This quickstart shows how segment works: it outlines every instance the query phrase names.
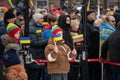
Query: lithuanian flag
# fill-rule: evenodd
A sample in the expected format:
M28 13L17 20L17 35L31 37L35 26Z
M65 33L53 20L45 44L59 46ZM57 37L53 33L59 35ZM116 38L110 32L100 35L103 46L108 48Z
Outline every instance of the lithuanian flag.
M20 44L30 44L30 37L20 37Z
M62 35L60 34L56 34L53 36L54 40L54 41L58 41L63 40Z
M42 28L36 28L36 33L41 33L42 32Z
M13 8L14 6L11 0L4 0L2 3L3 6L7 8Z
M73 40L74 43L83 41L84 40L83 35L84 34L79 34L81 35L72 36Z

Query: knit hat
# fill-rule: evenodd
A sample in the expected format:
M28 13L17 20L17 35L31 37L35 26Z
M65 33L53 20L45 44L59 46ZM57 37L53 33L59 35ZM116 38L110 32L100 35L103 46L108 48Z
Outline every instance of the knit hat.
M59 32L59 31L63 32L63 31L58 25L54 25L56 26L53 26L51 30L52 36L53 36Z
M90 14L96 12L92 10L89 11L87 11L87 16Z
M13 12L8 12L10 11L6 12L4 16L4 20L7 21L8 19L15 18L15 16Z
M33 16L33 20L36 22L37 22L44 17L43 16L43 15L39 13L35 13Z
M13 23L9 23L7 26L7 32L10 38L11 37L15 39L17 38L14 37L15 33L16 33L21 30L20 29L17 25L16 25Z

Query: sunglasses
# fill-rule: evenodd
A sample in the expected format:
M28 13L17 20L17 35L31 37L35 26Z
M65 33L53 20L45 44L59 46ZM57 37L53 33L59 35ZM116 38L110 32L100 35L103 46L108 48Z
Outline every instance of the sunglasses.
M114 22L116 21L112 21L110 22Z

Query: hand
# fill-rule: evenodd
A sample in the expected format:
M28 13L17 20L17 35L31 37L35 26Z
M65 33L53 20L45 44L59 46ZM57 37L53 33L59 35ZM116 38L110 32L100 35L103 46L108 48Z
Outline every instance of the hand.
M73 49L72 52L73 54L77 54L77 53L76 49Z
M53 43L55 43L54 50L57 54L58 52L58 48L56 44L56 42Z

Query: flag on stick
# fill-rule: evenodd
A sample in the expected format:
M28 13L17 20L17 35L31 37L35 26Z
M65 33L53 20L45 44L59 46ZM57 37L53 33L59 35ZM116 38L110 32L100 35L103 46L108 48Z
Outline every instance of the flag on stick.
M87 6L87 11L90 11L90 0L89 0Z
M13 8L14 7L12 1L10 0L6 0L2 2L2 5L7 8Z
M20 37L20 44L30 44L30 37Z
M80 35L73 36L73 41L74 43L83 41L84 40L83 35L84 34L80 34Z

